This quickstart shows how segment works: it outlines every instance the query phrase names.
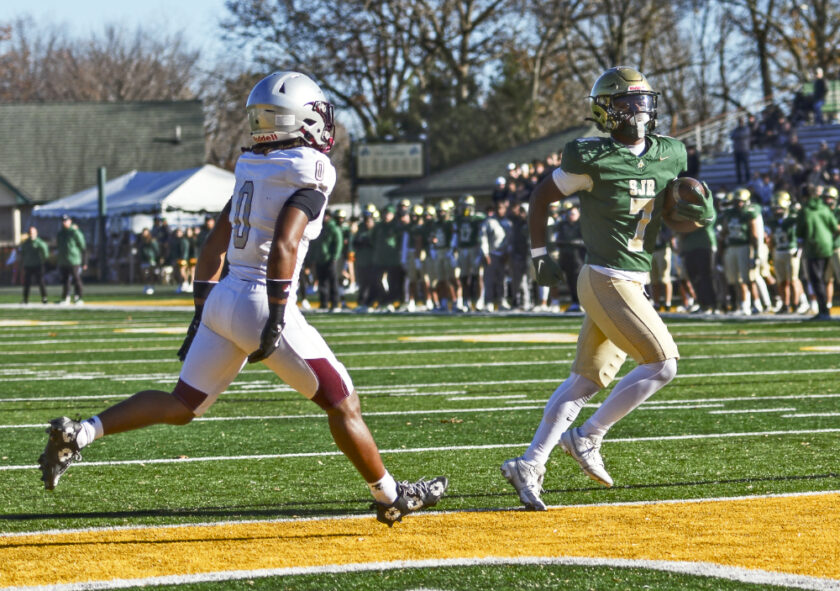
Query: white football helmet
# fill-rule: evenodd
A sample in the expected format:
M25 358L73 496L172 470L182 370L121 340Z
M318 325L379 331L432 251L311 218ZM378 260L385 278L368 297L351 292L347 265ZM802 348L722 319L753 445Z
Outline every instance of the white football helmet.
M298 72L286 71L272 73L256 84L248 97L246 107L252 139L256 144L279 142L300 139L307 145L324 153L329 152L334 142L334 107L327 100L319 86L307 76Z

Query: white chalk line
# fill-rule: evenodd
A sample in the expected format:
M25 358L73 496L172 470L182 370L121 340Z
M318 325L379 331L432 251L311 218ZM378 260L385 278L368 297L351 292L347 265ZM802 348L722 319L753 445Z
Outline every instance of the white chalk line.
M324 452L300 452L281 454L262 454L238 456L207 456L191 458L167 458L81 462L75 466L111 466L192 463L200 462L249 461L268 459L286 459L310 457L327 457L344 455L339 451L326 451ZM714 439L775 436L809 435L835 433L840 433L840 428L829 428L825 429L787 430L734 433L697 434L649 437L619 438L607 440L610 444ZM431 453L446 453L458 451L469 451L512 448L526 448L530 443L511 443L505 444L470 445L415 448L381 449L381 454ZM34 470L38 465L9 465L0 467L0 471Z
M701 562L588 557L522 556L516 557L496 557L412 560L287 568L229 571L184 575L175 575L54 585L49 586L9 587L8 591L89 591L105 589L120 589L143 586L179 585L301 575L339 574L410 569L429 569L478 566L489 567L516 565L533 566L537 565L603 567L613 568L644 569L721 579L774 587L782 586L815 591L837 591L840 587L840 581L832 579ZM425 591L433 591L423 587L419 587Z

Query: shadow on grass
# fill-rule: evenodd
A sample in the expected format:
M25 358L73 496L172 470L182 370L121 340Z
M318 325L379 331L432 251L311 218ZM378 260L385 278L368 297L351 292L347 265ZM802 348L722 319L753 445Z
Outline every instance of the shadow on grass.
M240 519L253 518L266 519L287 517L292 518L300 518L343 515L355 515L362 516L370 513L357 510L337 508L337 504L356 504L366 509L372 501L368 499L348 499L340 501L330 500L271 505L264 508L231 506L225 507L189 508L166 508L124 511L101 511L0 514L0 522L13 522L33 520L102 519L108 520L152 517L221 518L231 518Z

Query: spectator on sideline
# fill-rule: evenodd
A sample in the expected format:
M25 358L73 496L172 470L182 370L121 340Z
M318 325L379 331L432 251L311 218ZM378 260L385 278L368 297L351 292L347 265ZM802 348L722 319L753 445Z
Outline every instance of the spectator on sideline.
M144 228L141 233L137 251L142 280L144 283L144 295L154 295L154 285L157 281L159 273L160 251L158 243L148 228Z
M827 300L825 281L826 269L834 250L833 246L835 237L840 231L835 215L815 193L811 191L798 215L796 233L798 241L802 249L806 264L808 277L818 305L818 314L812 318L818 320L831 320L829 304Z
M83 233L73 222L72 218L68 215L62 215L62 227L59 231L56 238L57 246L57 263L61 278L62 288L61 303L70 304L70 286L72 280L74 291L73 302L77 304L83 304L83 289L81 275L82 270L86 269L86 243Z
M38 236L38 229L34 226L30 226L28 230L28 237L19 245L23 288L23 303L28 304L30 289L33 281L38 283L41 299L44 304L48 303L45 281L44 282L45 262L49 255L49 250L45 241Z
M318 238L312 242L311 247L316 278L318 282L319 304L321 310L340 311L338 288L338 265L343 248L343 235L330 210L326 209L324 213L322 230Z
M480 246L485 265L484 287L485 291L485 309L490 312L510 307L504 300L505 274L510 251L511 231L511 224L507 216L508 202L503 200L496 202L493 215L488 215L482 226L480 234Z
M732 143L733 153L737 182L739 184L746 183L750 178L749 154L751 146L751 132L746 122L745 117L741 116L738 121L738 126L731 131L730 136Z
M815 79L813 85L812 106L815 124L823 125L824 121L822 110L823 106L825 105L827 93L827 85L824 76L823 68L817 67L815 71Z

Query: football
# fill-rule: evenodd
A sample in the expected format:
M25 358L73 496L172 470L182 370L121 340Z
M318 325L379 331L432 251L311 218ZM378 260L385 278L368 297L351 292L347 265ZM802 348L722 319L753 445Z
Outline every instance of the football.
M665 191L665 197L663 209L663 215L668 219L679 222L688 220L673 211L674 207L679 200L682 200L692 204L699 205L703 203L702 198L694 191L695 187L699 192L704 194L705 190L701 182L696 179L689 177L680 177L674 179L667 184ZM696 226L702 227L701 223Z

